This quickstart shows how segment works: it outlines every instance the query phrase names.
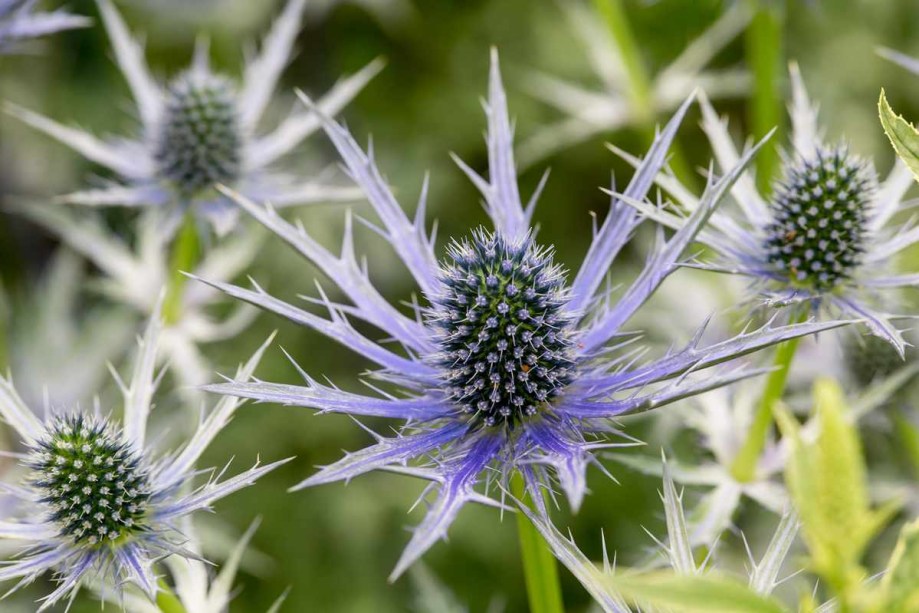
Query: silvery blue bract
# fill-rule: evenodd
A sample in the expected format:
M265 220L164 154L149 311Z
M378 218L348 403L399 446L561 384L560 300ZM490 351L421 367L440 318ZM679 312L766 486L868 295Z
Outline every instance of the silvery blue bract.
M466 501L496 504L483 492L519 471L536 501L555 480L576 510L586 491L585 472L595 450L616 445L607 438L618 433L611 418L657 407L756 373L739 369L702 378L693 373L777 342L837 326L838 322L765 328L701 347L701 333L689 346L648 362L625 334L625 326L666 277L681 266L683 253L753 155L750 151L723 179L709 184L701 204L683 227L666 241L661 232L647 265L615 303L603 284L615 259L643 218L639 213L615 198L605 222L597 229L582 266L570 280L553 262L551 250L538 244L532 224L536 195L525 206L518 191L512 146L512 131L495 53L493 57L487 106L489 180L457 161L482 194L493 228L454 242L444 262L438 261L433 240L426 232L424 194L412 221L399 205L369 154L360 149L347 130L320 113L323 127L382 223L377 230L391 245L420 288L429 305L416 305L411 317L381 296L355 255L351 225L347 226L341 256L326 250L305 231L282 220L275 211L237 195L239 204L323 271L353 304L335 304L324 295L316 302L327 309L327 318L274 298L257 286L252 290L212 283L232 295L277 313L332 338L381 367L371 376L384 384L377 395L362 395L327 386L304 372L305 386L239 381L210 387L215 392L351 415L393 418L405 423L395 437L376 435L377 443L318 471L298 488L349 479L374 470L396 471L428 479L438 494L391 576L397 577L443 535ZM630 199L643 199L665 161L667 150L691 101L690 97L656 139L625 192ZM351 325L353 318L383 331L387 341L378 343Z

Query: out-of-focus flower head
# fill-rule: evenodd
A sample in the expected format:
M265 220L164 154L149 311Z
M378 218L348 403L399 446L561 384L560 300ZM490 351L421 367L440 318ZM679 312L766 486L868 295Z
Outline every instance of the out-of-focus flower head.
M734 470L735 460L749 435L762 391L752 380L693 397L670 415L693 434L704 455L689 462L671 457L665 465L652 455L616 453L609 456L624 465L642 473L660 477L667 471L667 477L686 487L705 490L692 515L688 534L693 546L709 546L721 534L731 528L736 514L745 498L776 514L782 514L789 505L787 490L781 478L789 458L789 443L786 439L768 441L757 459L755 471L750 479L738 480ZM853 396L850 417L855 422L873 417L915 377L917 368L915 364L904 366L899 359L899 367L873 379L871 388L862 388ZM811 418L802 428L802 435L809 440L815 436L819 428L817 418ZM794 404L807 398L788 397L789 403ZM890 345L877 339L890 352L896 355Z
M137 235L132 243L110 231L100 216L89 212L78 215L61 207L28 205L16 208L19 212L56 235L69 247L87 259L101 274L90 286L114 301L124 305L145 319L155 312L162 289L174 273L170 268L169 239L161 233L160 220L154 211L148 211L140 216L136 225ZM184 287L176 317L165 326L161 334L159 354L180 382L181 392L190 399L200 398L200 386L213 380L213 368L201 350L200 346L232 338L242 332L253 320L258 311L247 305L240 306L221 318L212 315L212 308L225 297L221 292L199 284ZM226 281L230 281L248 267L257 254L264 233L257 227L228 237L204 253L191 272Z
M489 175L487 180L460 161L455 160L481 192L495 230L477 229L469 238L452 240L445 260L438 262L434 241L426 230L424 194L412 220L398 204L369 152L363 151L345 128L321 114L324 129L383 224L375 229L388 241L419 286L427 303L406 314L383 298L356 257L351 226L347 226L341 256L329 252L302 229L287 223L272 209L237 196L240 205L316 265L336 284L352 304L335 304L323 294L316 302L327 311L327 317L276 299L257 286L252 290L220 283L212 283L233 296L272 311L334 339L381 368L373 373L379 395L364 395L340 390L303 373L306 386L238 381L209 387L216 392L358 416L388 417L404 423L395 437L375 435L376 443L320 470L298 488L347 479L378 469L402 472L429 480L437 496L393 572L395 579L444 534L463 505L470 501L494 504L477 486L504 482L519 470L535 500L542 500L542 490L556 481L575 510L586 493L586 469L598 449L622 444L608 440L618 433L610 419L650 409L756 374L742 368L698 378L691 374L786 339L835 327L837 323L767 327L704 346L700 334L686 347L646 362L624 327L667 276L682 266L682 253L752 156L752 151L724 178L711 184L690 222L666 241L662 231L644 269L615 302L604 282L616 257L643 219L637 211L615 199L603 224L597 228L585 259L572 282L554 261L552 249L539 244L531 223L538 191L525 206L518 190L511 125L495 52L492 62L487 106ZM664 162L666 152L692 99L688 99L656 139L626 191L632 198L644 196ZM351 324L352 318L381 330L387 338L377 343Z
M50 12L36 11L38 0L0 0L0 55L16 51L26 41L62 31L89 26L91 22L85 17L71 14L64 10L58 10Z
M892 321L898 314L889 311L899 307L899 290L919 284L919 274L898 274L894 269L895 256L919 240L919 228L912 220L901 224L896 215L905 208L905 195L913 180L908 168L898 162L884 181L878 182L871 164L850 152L846 145L827 145L817 125L817 109L810 101L797 68L792 65L791 144L784 157L784 171L771 196L759 191L749 170L732 186L731 195L735 205L718 210L698 239L717 255L714 263L699 265L717 271L742 275L750 279L756 297L772 307L803 305L803 310L822 310L831 316L864 320L872 333L888 341L902 357L905 349L905 340ZM723 121L703 97L703 128L711 143L718 168L725 173L735 166L739 154ZM689 216L702 202L671 173L662 173L656 181L670 195ZM680 212L629 199L631 203L663 224L677 228L686 223ZM621 155L636 165L638 160L620 151Z
M160 328L159 320L152 318L140 346L130 382L118 381L124 396L123 419L118 423L97 405L92 413L73 408L50 407L42 417L27 407L9 380L0 379L0 415L18 436L26 452L16 454L25 473L20 483L4 486L18 501L15 510L0 523L0 538L19 545L19 554L0 567L0 581L19 580L19 586L47 573L53 573L58 585L42 599L41 611L64 599L73 598L84 582L101 582L117 592L127 583L134 584L152 601L159 590L154 564L169 555L198 558L182 529L184 520L196 511L209 509L214 502L250 484L283 462L256 466L233 477L221 480L223 472L197 487L193 480L202 473L195 465L203 452L231 419L240 402L224 397L201 421L186 443L176 451L160 456L146 434L158 379L155 367ZM265 349L264 345L238 373L243 379L250 377Z
M579 43L583 44L592 68L603 88L593 89L536 71L527 79L527 89L536 97L562 112L565 118L537 130L520 144L518 150L521 163L528 167L563 149L603 134L633 126L656 116L674 111L695 88L702 88L715 98L728 98L746 95L749 88L749 77L743 69L718 70L707 68L712 59L744 30L750 18L750 6L741 2L734 4L707 30L688 46L682 54L655 76L649 86L650 108L637 106L642 103L635 98L626 63L603 20L584 3L559 2Z
M258 55L246 64L241 84L210 69L207 45L200 43L190 68L163 86L152 77L143 56L142 47L131 36L123 20L109 0L98 0L102 18L113 45L115 56L134 97L142 129L138 138L100 139L81 129L69 127L8 102L7 112L74 149L84 157L112 171L117 177L98 188L75 192L61 197L62 202L91 206L154 207L168 210L167 229L176 226L184 210L191 206L196 215L209 221L218 233L225 233L234 226L238 215L236 208L213 188L223 183L253 198L269 198L280 206L355 199L355 190L329 184L323 175L304 181L270 170L273 164L287 154L320 126L316 117L309 111L293 112L272 131L259 137L257 129L281 74L290 57L306 0L291 0L275 22ZM342 109L383 66L377 59L352 76L342 80L318 103L325 113L335 114Z

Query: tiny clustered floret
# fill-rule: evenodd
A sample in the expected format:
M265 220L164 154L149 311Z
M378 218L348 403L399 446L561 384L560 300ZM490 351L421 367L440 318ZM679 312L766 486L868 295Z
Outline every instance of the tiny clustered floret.
M236 96L232 83L226 78L193 70L179 76L169 87L164 116L155 154L160 176L171 184L180 193L190 197L211 186L222 183L231 184L239 177L242 160L242 137L239 123Z
M842 147L817 149L814 155L793 160L786 164L785 176L777 187L773 203L773 220L766 230L766 245L768 260L793 283L822 291L831 289L850 278L853 269L859 266L867 238L867 223L871 213L869 209L876 186L874 173L868 164Z
M524 417L533 415L571 381L574 364L571 354L570 322L563 310L567 302L564 273L553 261L552 251L538 247L529 236L517 244L481 229L471 239L455 242L450 249L450 258L442 273L443 293L436 298L431 320L439 331L438 364L444 371L450 397L476 421L489 426L500 424L512 425Z
M143 519L150 494L147 472L138 455L116 436L111 426L101 419L93 419L80 415L59 418L49 430L47 435L32 452L27 464L33 471L33 484L43 496L40 501L49 505L52 510L49 520L59 528L61 536L81 545L103 545L107 541L115 541L142 529Z

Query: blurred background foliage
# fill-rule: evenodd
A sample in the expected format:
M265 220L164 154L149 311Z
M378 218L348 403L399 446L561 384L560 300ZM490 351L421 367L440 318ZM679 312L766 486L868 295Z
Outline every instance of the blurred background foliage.
M558 112L526 94L525 77L532 69L598 87L579 41L562 14L561 0L366 0L353 2L315 1L298 40L299 53L285 73L276 117L292 105L294 86L309 93L326 91L342 73L353 72L379 55L388 66L344 112L343 117L361 141L372 133L379 163L405 204L416 200L425 171L432 174L429 206L442 237L461 236L485 220L477 193L447 156L453 151L478 170L486 166L480 98L485 92L489 45L498 46L518 138L560 118ZM425 571L391 585L385 580L407 539L405 527L419 521L420 513L405 514L424 486L406 477L374 473L345 486L330 485L289 495L286 490L318 465L333 462L343 449L358 449L369 436L343 416L315 416L303 409L247 405L207 455L202 466L245 465L259 455L268 460L296 455L296 460L219 506L219 530L240 534L257 515L263 519L253 543L258 551L240 577L235 611L263 611L290 586L284 610L349 612L425 610L419 599L434 576L472 612L503 606L506 611L527 610L514 521L501 520L493 509L467 507L451 530L450 543L435 547L425 558ZM798 62L831 139L845 135L856 152L872 157L884 171L894 160L877 120L876 103L880 87L886 87L892 105L907 117L919 117L919 80L874 54L879 44L919 56L919 4L905 0L834 0L824 2L782 2L785 54ZM0 58L0 97L102 133L120 134L136 129L124 85L101 26L46 39L38 54ZM148 61L163 79L186 66L199 33L209 36L215 65L233 72L239 64L242 41L256 41L280 6L275 0L125 0L119 4L134 32L146 32ZM629 169L603 146L605 140L640 154L647 135L627 128L566 149L521 173L522 191L530 193L547 165L553 171L536 215L544 242L556 245L560 260L573 266L586 251L593 213L604 215L609 199L599 191L613 173L621 186L630 176ZM617 484L593 470L590 494L575 522L562 511L557 517L589 555L600 557L600 530L624 564L640 561L654 545L642 528L661 534L659 481L614 465ZM102 171L60 146L0 114L0 206L47 199L84 184L87 177ZM355 387L364 364L332 342L275 317L263 315L240 337L205 347L220 373L229 373L276 328L279 342L309 373L325 375L343 388ZM671 0L651 2L624 2L646 68L652 73L669 63L728 7L728 2ZM52 237L17 216L0 210L0 272L6 299L7 337L24 325L56 246ZM277 240L267 240L249 274L281 299L314 292L315 271ZM395 299L409 299L413 288L387 247L364 231L358 244L370 257L372 277ZM328 246L338 245L343 216L341 207L315 206L295 213ZM631 419L628 431L648 442L651 452L662 445L692 454L692 447L651 418ZM678 138L691 168L707 167L709 157L694 109ZM278 348L271 348L258 373L267 380L296 382L298 374ZM749 125L745 99L717 103L739 136ZM570 576L563 576L566 605L571 612L589 610L589 597ZM158 407L163 423L183 409L168 377ZM737 66L745 61L742 36L716 57L714 66ZM304 158L333 159L331 148L320 135L303 147ZM757 543L760 509L737 516L737 526ZM131 214L120 211L106 214L113 231L130 236ZM85 280L80 312L106 305ZM743 562L740 538L727 534L724 554ZM70 0L71 11L97 17L91 0ZM32 610L28 592L0 605ZM624 271L643 257L640 248L619 262ZM83 595L73 610L97 611L98 605ZM16 342L8 349L15 372ZM389 427L369 419L370 428Z

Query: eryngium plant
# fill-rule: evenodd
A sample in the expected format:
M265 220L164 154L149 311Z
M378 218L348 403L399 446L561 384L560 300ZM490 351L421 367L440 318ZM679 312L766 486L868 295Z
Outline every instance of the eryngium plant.
M36 11L37 0L0 0L0 54L14 52L26 41L65 30L89 26L90 22L87 18L71 14L64 10L58 10L51 12Z
M646 267L615 304L602 284L617 254L641 222L641 215L617 200L596 234L581 268L571 281L553 259L552 249L538 244L531 223L536 196L524 207L517 185L510 122L495 54L492 63L487 111L488 125L489 181L457 161L482 194L495 230L475 230L470 238L453 240L444 261L438 261L432 240L425 231L423 196L413 222L400 207L372 159L341 126L321 114L324 129L382 222L380 229L421 288L428 305L417 307L415 317L407 316L383 299L354 255L350 224L341 257L324 250L305 230L284 222L274 211L237 196L239 204L320 268L354 304L335 304L324 296L319 302L328 310L328 318L280 301L257 287L253 290L214 282L229 294L279 314L326 335L382 367L371 376L401 390L372 397L343 391L304 375L306 386L240 381L210 387L216 392L358 416L388 417L404 423L396 437L378 436L375 444L322 469L296 488L349 479L375 469L394 470L430 480L439 494L392 573L395 579L443 535L466 501L491 502L475 486L506 480L519 470L534 500L542 500L543 489L556 480L573 508L579 507L586 490L585 472L595 450L612 445L607 436L617 432L609 419L650 409L754 374L744 369L697 379L680 375L701 370L783 340L834 327L837 323L768 327L704 347L698 337L689 347L641 364L629 339L623 338L624 326L666 277L682 265L682 253L750 159L752 151L724 178L709 185L702 205L684 227L665 242L662 234ZM633 198L643 197L659 171L691 98L658 136L626 191ZM349 317L377 326L388 338L385 344L373 341L350 325Z
M183 448L159 458L146 436L156 383L155 361L160 325L154 318L147 328L129 386L118 380L124 394L124 416L120 424L97 409L89 414L76 409L54 410L42 419L23 403L10 381L0 378L0 414L17 435L27 451L20 456L25 475L19 485L9 485L4 489L17 500L12 516L0 522L0 537L20 545L20 554L0 567L0 581L20 580L20 585L47 573L53 573L58 586L42 598L41 611L66 598L73 598L84 583L102 584L108 591L119 592L126 583L133 583L153 601L159 589L154 565L159 559L173 555L199 558L192 551L198 548L181 529L183 519L197 511L211 508L210 504L252 483L284 461L254 467L228 479L212 478L202 485L194 486L198 458L232 417L240 402L226 397L202 420ZM250 377L264 350L263 346L237 374L244 379Z
M123 20L109 0L97 0L117 60L134 97L142 127L140 137L103 141L80 129L69 127L10 103L6 111L115 173L117 180L99 188L75 192L61 197L62 202L92 206L169 207L174 223L188 206L222 233L232 228L238 215L236 207L212 188L218 183L230 185L249 197L270 199L279 206L355 199L359 194L352 189L327 184L318 178L298 182L269 168L319 128L319 121L307 110L291 114L273 131L258 137L255 132L291 53L306 0L290 0L263 43L261 53L246 65L241 84L210 69L206 45L198 46L192 66L164 87L151 76L139 43L133 40ZM319 103L324 112L334 114L341 110L382 67L376 60L356 74L338 83Z
M899 223L897 213L904 209L904 197L913 180L905 166L897 164L880 184L870 163L851 153L846 145L826 145L817 124L817 110L809 99L798 70L792 66L791 148L785 155L783 175L770 196L757 190L753 175L745 174L734 185L730 194L737 206L716 212L706 230L698 238L717 255L714 263L702 265L718 271L740 274L750 279L758 297L773 307L801 304L813 312L822 309L831 316L863 319L872 333L890 342L902 357L905 347L904 338L892 322L891 309L899 308L899 289L917 285L919 275L897 273L894 269L895 256L919 240L919 232L913 222ZM725 173L735 166L739 155L725 124L706 100L702 100L703 128L710 140L719 169ZM695 211L701 201L672 174L659 175L658 182L686 212ZM686 221L677 213L629 200L647 214L672 227L681 227Z

